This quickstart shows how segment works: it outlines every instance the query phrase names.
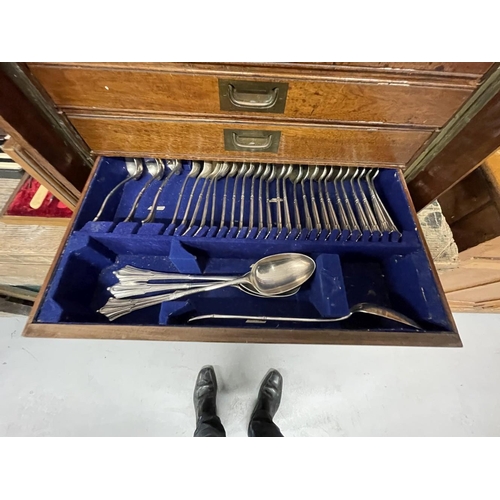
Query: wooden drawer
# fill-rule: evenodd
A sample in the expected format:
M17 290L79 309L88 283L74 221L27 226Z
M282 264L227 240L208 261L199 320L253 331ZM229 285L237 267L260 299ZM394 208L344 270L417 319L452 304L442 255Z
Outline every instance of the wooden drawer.
M373 75L343 67L331 72L290 70L286 67L243 69L237 66L208 68L203 65L95 65L64 65L30 64L30 69L62 111L70 112L75 109L84 110L88 113L103 111L125 111L141 113L227 117L289 120L293 121L374 124L413 125L434 128L443 126L474 91L474 80L458 81L438 75L434 78L413 75L413 79L392 74L377 73ZM257 90L253 86L261 84L261 88ZM254 97L260 95L260 102Z
M295 230L291 239L273 229L271 239L252 231L248 239L232 230L220 232L218 226L206 227L199 233L178 234L171 222L177 201L186 199L179 195L192 166L192 161L183 161L182 174L173 177L160 197L161 210L153 223L139 223L147 213L158 186L146 192L132 221L122 222L132 202L147 182L146 178L128 183L103 213L102 220L92 221L108 192L127 175L123 158L104 157L98 160L24 333L33 337L99 338L190 341L447 346L460 346L461 342L441 289L400 170L382 169L377 179L377 187L402 236L395 238L387 233L379 234L341 232L329 238L325 230L318 234ZM297 294L287 299L265 299L249 296L236 289L226 289L195 296L188 303L173 301L124 316L111 323L96 311L108 297L107 287L113 282L113 271L127 264L164 271L175 269L179 272L215 274L246 272L249 264L262 256L287 251L306 253L316 260L317 270L310 282ZM255 323L238 325L224 320L192 327L186 318L194 313L219 312L237 314L243 310L259 315L291 315L319 310L322 316L340 316L355 303L367 300L397 309L422 324L421 331L385 320L358 314L346 323L322 324ZM193 191L194 199L204 199L201 184ZM241 186L235 190L235 200L242 199ZM275 183L270 189L277 196L278 191ZM347 196L352 197L347 183ZM286 190L294 189L289 182ZM243 226L248 223L244 215Z
M220 159L231 161L240 161L248 159L271 162L332 164L393 166L406 164L416 152L431 136L431 131L387 128L348 127L334 126L302 126L285 123L260 123L206 120L154 119L146 117L133 117L93 116L70 114L69 118L95 153L106 155L141 156L155 156L171 158ZM262 136L257 145L265 145L269 142L269 148L260 150L252 148L247 139L254 131L260 131ZM235 140L248 148L237 151L231 149ZM230 134L231 142L227 145L227 131L236 131L236 137Z

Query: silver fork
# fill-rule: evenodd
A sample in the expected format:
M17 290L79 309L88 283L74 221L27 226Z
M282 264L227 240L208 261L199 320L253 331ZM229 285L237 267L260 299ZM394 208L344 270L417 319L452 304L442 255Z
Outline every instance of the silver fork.
M225 221L225 216L227 200L227 192L228 182L229 178L233 177L238 173L239 167L237 163L233 162L231 167L226 177L224 185L223 198L221 218L221 221L219 229L220 231L224 227Z
M237 196L238 182L244 175L247 170L247 164L243 163L239 168L238 172L235 179L233 187L232 199L231 212L231 218L229 226L229 230L235 226L235 218L236 202Z
M324 187L328 212L330 218L331 228L340 230L342 229L338 219L336 215L330 195L328 187L328 183L334 174L335 170L333 166L330 166L328 172L328 173L324 179ZM327 234L327 239L330 237L331 233ZM337 239L341 237L341 233L339 233Z
M264 171L261 175L259 181L259 185L258 208L258 233L259 235L264 226L263 205L263 182L265 179L267 184L267 180L272 173L272 168L270 164L266 164Z
M264 166L260 162L256 171L251 180L250 202L249 213L249 217L248 232L246 236L247 237L249 236L253 228L254 222L254 203L255 185L255 181L258 177L260 180L264 171Z
M315 228L317 231L316 239L318 239L322 230L321 222L318 209L316 202L316 199L314 191L314 181L319 177L321 173L318 165L313 169L309 168L310 172L309 179L310 194L312 210Z
M274 164L271 167L271 172L269 176L266 180L266 210L267 232L265 239L268 238L272 230L273 225L272 222L272 216L270 202L270 184L275 178L277 173Z
M282 180L283 196L283 201L285 225L287 231L286 238L291 234L292 228L290 213L288 199L288 195L286 185L286 180L289 179L292 174L293 170L293 165L287 165L285 173Z
M245 197L245 193L246 179L251 176L255 172L256 168L254 163L250 163L248 168L244 174L242 180L242 190L240 202L240 212L238 230L238 236L241 231L243 227L244 223L244 219Z

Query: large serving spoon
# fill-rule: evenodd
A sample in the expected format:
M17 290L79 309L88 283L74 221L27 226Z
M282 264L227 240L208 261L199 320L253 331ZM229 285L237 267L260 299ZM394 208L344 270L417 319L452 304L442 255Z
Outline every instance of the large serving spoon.
M150 293L160 293L177 290L193 289L197 286L202 288L211 282L198 283L180 282L159 283L129 282L126 283L118 283L112 286L107 289L114 298L121 298L136 297ZM269 296L259 294L251 284L240 284L235 286L244 292L250 295L265 298L278 298L289 297L295 294L299 291L300 287L297 287L290 291L281 294ZM229 279L220 281L229 281Z
M198 316L189 319L188 322L192 322L209 319L219 319L244 320L261 323L271 321L314 323L325 323L342 321L347 319L356 313L363 313L377 316L392 320L420 330L424 329L406 316L385 306L380 306L368 303L359 303L350 308L350 312L345 316L334 318L315 318L293 317L276 317L258 316L236 315L213 314Z
M130 181L139 179L143 175L144 169L142 159L128 158L125 160L128 176L115 186L108 194L105 198L98 212L93 221L98 221L102 214L107 204L113 195L123 186Z
M132 205L130 212L124 220L125 223L131 221L136 211L140 201L143 195L154 180L159 180L163 177L165 170L165 166L162 160L158 159L154 159L156 161L147 163L147 170L151 177L144 185L136 197Z
M111 321L131 312L164 302L175 300L194 294L216 290L221 288L243 284L251 284L259 294L266 296L278 295L292 290L300 286L310 278L316 269L315 261L306 255L295 253L284 253L264 257L251 266L250 271L243 276L227 281L206 286L193 289L183 290L151 297L147 297L136 299L118 299L110 298L106 304L98 311L107 316Z

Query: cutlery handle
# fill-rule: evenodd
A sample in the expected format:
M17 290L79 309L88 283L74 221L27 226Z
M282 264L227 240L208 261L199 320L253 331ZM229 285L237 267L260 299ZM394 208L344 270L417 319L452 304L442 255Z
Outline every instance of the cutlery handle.
M138 278L137 281L141 278L153 280L176 280L199 281L228 281L235 278L232 276L202 275L183 274L175 273L167 273L156 271L146 270L127 265L123 268L114 272L114 275L119 278Z
M214 284L209 285L202 287L195 285L193 289L177 291L172 293L165 296L164 301L169 301L176 300L183 297L198 293L207 292L215 290L226 287L242 284L249 282L246 276L243 277L237 278L232 280Z

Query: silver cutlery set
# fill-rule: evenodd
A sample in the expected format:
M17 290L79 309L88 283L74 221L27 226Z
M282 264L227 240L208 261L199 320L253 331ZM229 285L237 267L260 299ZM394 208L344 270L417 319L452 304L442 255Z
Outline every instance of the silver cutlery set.
M169 301L181 299L189 295L207 292L230 286L239 288L243 292L262 298L283 298L296 294L300 288L316 271L316 262L306 255L295 253L284 253L264 257L252 265L249 272L240 277L226 276L193 275L174 273L164 273L127 266L113 273L120 281L108 289L113 297L98 311L112 321L132 312ZM217 319L234 320L244 320L249 323L284 322L315 323L327 323L347 320L355 313L362 313L386 318L420 330L419 325L404 315L387 307L366 303L360 303L351 307L347 315L334 318L321 318L252 316L232 314L213 314L191 317L188 322ZM159 293L156 295L144 296L152 293Z
M105 198L94 220L100 220L109 202L125 185L142 180L123 222L137 221L138 207L146 192L152 201L142 223L156 222L162 195L169 197L169 212L162 212L161 220L169 222L168 235L261 239L302 239L323 240L344 238L358 240L368 232L371 240L381 239L384 233L401 235L377 191L374 182L379 173L379 169L230 162L192 162L184 168L180 160L142 159L126 159L128 176L114 187ZM253 297L276 299L294 296L315 271L317 265L311 257L298 253L282 253L265 257L254 263L245 275L238 277L229 275L219 276L166 273L126 266L113 272L118 282L107 289L111 296L99 312L112 321L122 316L147 307L226 287L233 287ZM366 313L391 319L415 328L420 327L407 317L388 308L366 303L353 305L347 315L334 318L313 318L228 315L214 314L191 317L188 322L218 319L264 323L268 321L325 323L345 320L355 313ZM173 175L184 175L183 180L172 181Z
M285 239L329 239L334 235L337 239L347 230L347 238L360 238L367 231L371 238L381 238L384 232L401 236L376 189L374 181L379 173L379 169L318 166L224 162L192 162L178 193L167 190L173 175L182 173L182 163L178 160L156 160L126 159L128 177L118 184L106 197L94 220L99 220L113 195L127 183L149 176L137 195L124 222L134 220L139 203L145 192L160 183L146 217L142 219L142 223L156 221L159 202L162 193L176 197L177 201L170 222L176 236L216 236L223 233L229 237Z

